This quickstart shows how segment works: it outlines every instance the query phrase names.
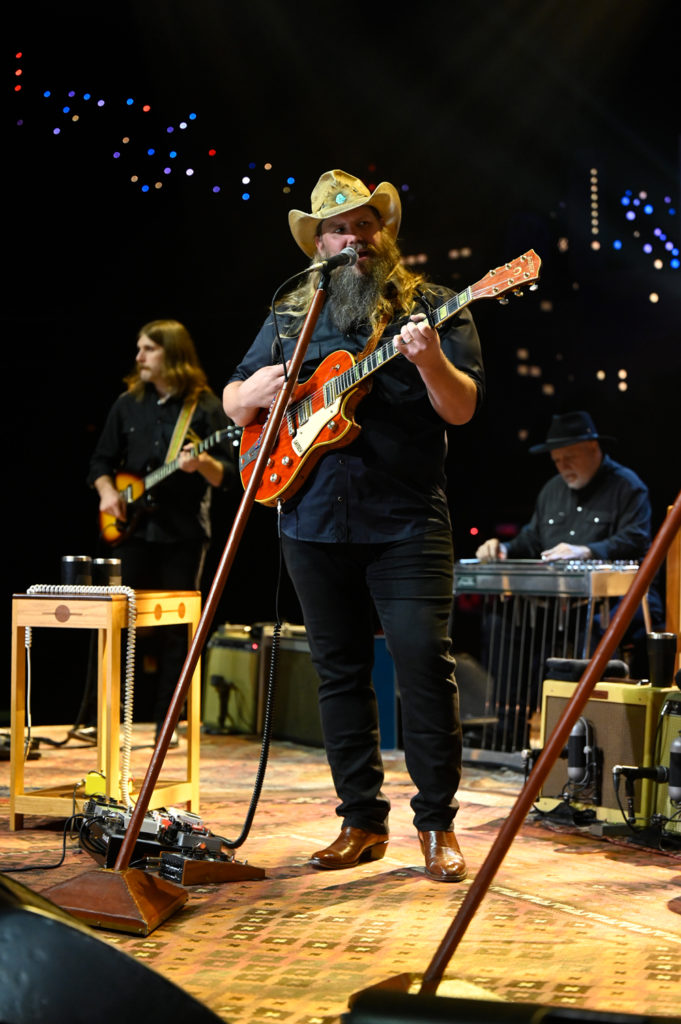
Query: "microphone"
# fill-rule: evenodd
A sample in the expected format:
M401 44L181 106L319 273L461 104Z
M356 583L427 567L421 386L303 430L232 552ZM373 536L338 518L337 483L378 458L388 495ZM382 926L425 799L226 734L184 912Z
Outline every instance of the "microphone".
M662 783L666 782L669 777L669 771L665 765L659 765L650 767L636 766L616 765L612 767L613 777L623 775L628 782L632 782L637 779L647 779Z
M568 740L568 765L567 770L568 778L575 782L584 782L588 779L587 756L592 752L592 748L588 741L589 727L585 718L580 717L573 727Z
M333 256L319 262L313 264L307 269L310 271L322 270L323 271L329 271L339 266L348 265L354 265L358 259L358 254L354 248L348 246Z
M669 783L669 798L672 803L679 803L681 800L681 732L680 735L674 739L670 746Z

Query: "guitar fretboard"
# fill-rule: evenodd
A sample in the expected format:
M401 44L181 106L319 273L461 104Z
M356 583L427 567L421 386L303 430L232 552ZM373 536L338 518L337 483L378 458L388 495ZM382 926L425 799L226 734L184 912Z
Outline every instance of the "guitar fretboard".
M190 450L190 454L193 458L226 439L239 437L241 430L235 427L230 427L215 432L205 439L197 444ZM179 467L179 455L178 457L162 465L144 477L144 489L148 490L176 471Z
M384 343L378 348L363 359L327 382L324 386L324 407L330 407L338 398L400 353L395 347L394 339ZM437 328L471 301L473 297L470 286L433 310L435 321L432 325Z

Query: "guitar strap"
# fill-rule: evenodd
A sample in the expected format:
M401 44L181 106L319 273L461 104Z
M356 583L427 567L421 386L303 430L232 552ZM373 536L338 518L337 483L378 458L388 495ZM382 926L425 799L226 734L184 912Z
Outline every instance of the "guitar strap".
M177 419L166 456L165 461L167 463L172 461L179 455L179 451L187 434L191 420L197 404L197 399L187 399L183 405Z
M376 327L366 346L357 358L358 362L374 351L384 332L387 325L392 318L392 314L385 312Z

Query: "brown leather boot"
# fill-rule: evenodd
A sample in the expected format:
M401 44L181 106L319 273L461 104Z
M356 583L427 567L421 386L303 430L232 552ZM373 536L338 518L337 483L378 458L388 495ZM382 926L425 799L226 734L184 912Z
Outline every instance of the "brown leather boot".
M341 830L339 836L330 846L313 854L309 860L313 867L325 869L341 869L353 867L362 862L384 858L388 843L388 835L374 834L365 830L345 825Z
M467 869L454 832L434 830L432 831L418 831L419 840L425 859L425 872L428 877L436 881L451 882L459 882L467 877Z

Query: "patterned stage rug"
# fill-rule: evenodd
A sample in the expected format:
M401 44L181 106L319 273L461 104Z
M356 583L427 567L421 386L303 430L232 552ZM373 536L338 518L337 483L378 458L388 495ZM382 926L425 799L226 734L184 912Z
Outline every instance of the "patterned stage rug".
M524 781L511 769L465 766L456 826L471 876L463 884L439 884L426 879L409 806L412 790L401 751L386 752L386 793L392 801L391 838L385 859L344 872L316 871L307 864L310 854L335 838L338 826L329 772L322 750L275 741L269 752L264 784L251 829L235 856L266 871L264 880L190 886L187 904L146 937L97 929L97 936L182 988L224 1020L240 1024L331 1024L341 1019L353 994L407 972L413 976L411 991L415 993L480 866L484 862ZM615 1013L675 1016L680 1011L681 918L669 905L681 899L681 859L678 852L655 850L622 840L604 840L580 829L547 824L529 817L514 841L445 972L437 995ZM0 763L0 873L38 893L97 866L72 838L59 867L64 821L27 816L23 831L8 831L9 763ZM258 738L202 735L200 819L216 835L236 842L246 822L261 751ZM94 749L69 743L60 747L40 746L41 757L26 765L26 789L81 778L93 767ZM151 753L151 728L135 725L131 772L136 783L143 778ZM180 773L186 748L169 750L162 774ZM55 739L65 736L66 726L33 729ZM22 865L36 868L20 874L9 870Z

